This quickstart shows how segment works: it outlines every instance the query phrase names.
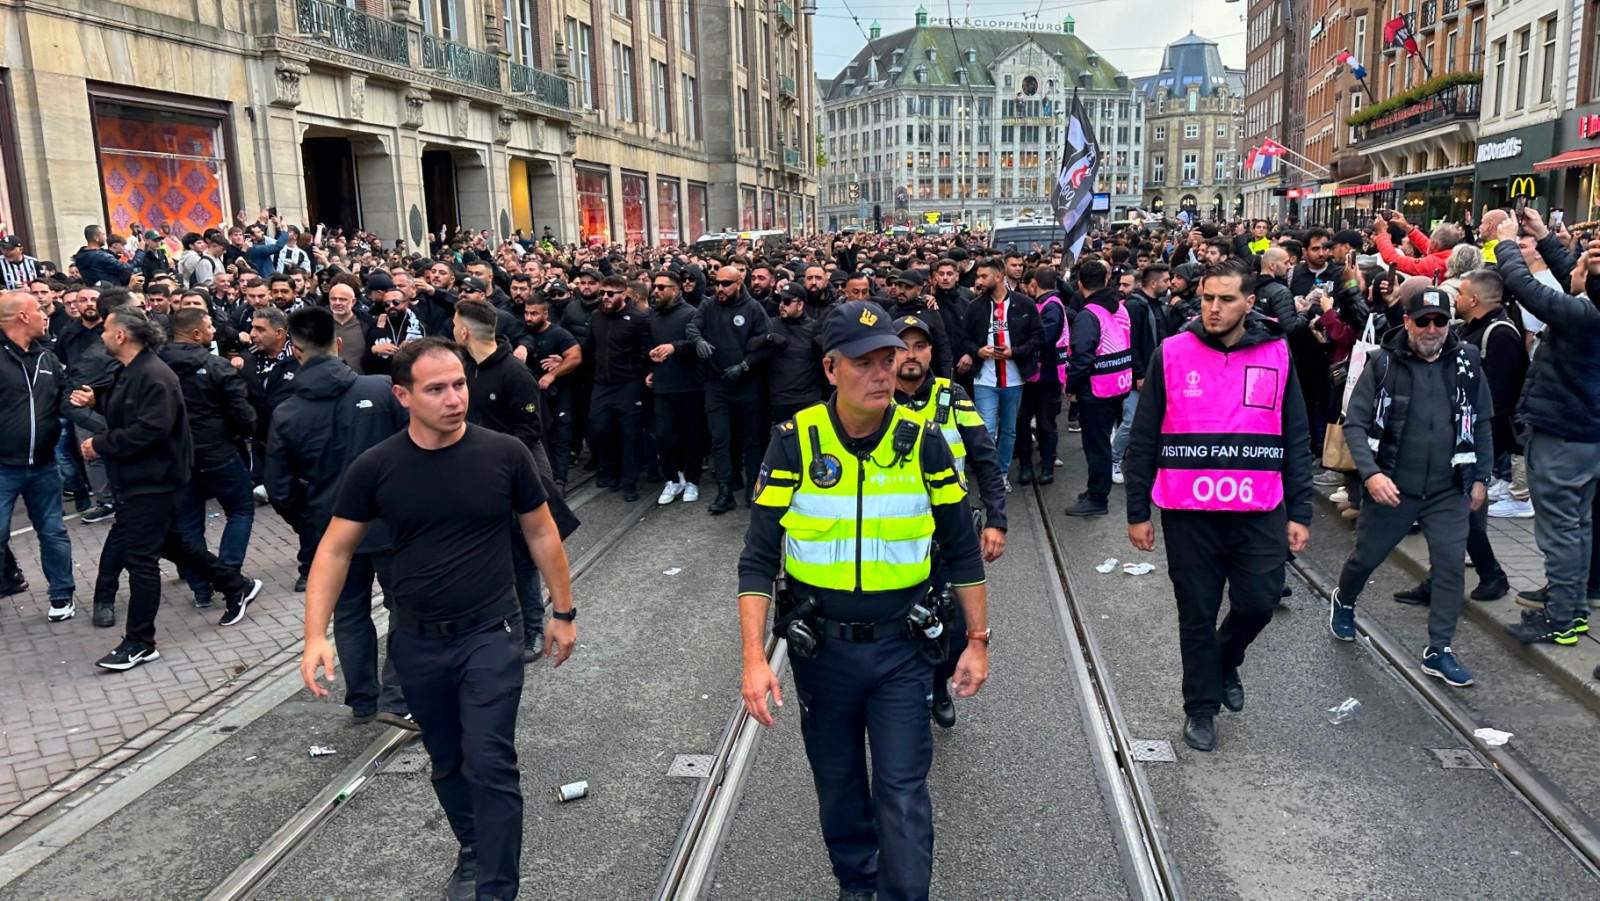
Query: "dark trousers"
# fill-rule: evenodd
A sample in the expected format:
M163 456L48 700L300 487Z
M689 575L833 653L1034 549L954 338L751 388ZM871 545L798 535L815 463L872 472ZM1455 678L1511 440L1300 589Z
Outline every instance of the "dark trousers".
M919 642L903 635L870 643L825 640L816 658L790 657L802 718L802 733L818 796L821 825L834 873L843 891L876 893L879 901L928 901L931 877L933 837L931 802L926 781L933 753L928 710L934 669L920 653ZM868 742L873 752L870 781L866 756Z
M571 461L572 447L572 419L570 394L565 388L543 394L546 400L543 419L544 437L554 480L565 486Z
M1183 676L1182 688L1186 715L1215 716L1222 701L1222 677L1241 666L1247 648L1270 621L1284 583L1285 562L1288 555L1285 507L1262 513L1162 511L1161 517L1170 574L1178 609ZM1228 592L1229 610L1219 626L1217 622L1225 584Z
M681 472L688 483L697 484L702 476L703 466L706 401L704 395L697 393L672 393L654 395L654 431L664 477L668 480L675 480Z
M179 504L175 527L194 543L205 545L206 498L216 498L226 518L218 550L218 558L226 565L235 569L241 569L253 529L255 506L249 472L240 458L232 457L226 462L210 469L195 468L192 472L190 485ZM182 573L197 598L211 599L214 587L194 573Z
M385 660L380 672L378 657L378 639L372 617L372 585L375 578L384 593L384 606L392 610L389 551L375 553L357 553L352 558L345 581L336 600L333 623L335 644L346 685L345 703L356 716L372 715L380 710L404 715L408 712L405 699L395 667L391 645L394 632L392 627L385 641Z
M599 474L619 479L624 486L636 485L639 475L639 428L644 384L639 383L595 387L588 417L588 434L591 450L600 459Z
M516 591L522 616L525 640L543 632L544 610L542 602L542 587L541 576L528 548L527 542L518 520L513 519L511 530L512 556Z
M514 739L517 713L523 686L522 635L515 616L470 633L443 637L422 636L399 623L392 631L391 649L412 714L422 730L422 738L432 761L432 785L460 846L475 849L478 863L477 897L509 899L517 896L523 833L523 805Z
M753 387L734 390L708 385L705 397L706 419L710 437L714 476L719 487L733 485L735 476L733 451L736 443L740 451L745 485L753 485L763 458L767 433L760 393Z
M159 609L161 594L159 559L164 558L193 572L227 595L240 591L248 582L239 572L226 566L203 546L185 537L172 527L182 492L118 498L116 519L106 537L100 558L94 597L95 605L114 604L123 570L128 571L129 601L124 639L147 646L155 645L155 619Z
M1079 403L1079 421L1083 448L1088 470L1087 499L1099 505L1106 505L1113 484L1112 480L1111 439L1121 408L1121 397L1113 399Z
M573 455L581 454L583 445L589 434L589 416L594 388L592 368L587 365L582 366L565 376L571 400L571 414L572 432L570 445ZM590 447L593 454L594 447L591 441Z
M1025 383L1018 416L1016 449L1014 454L1024 468L1033 466L1033 448L1037 445L1041 471L1052 471L1057 454L1059 436L1057 422L1063 399L1062 388L1058 382L1041 377L1038 381Z
M1403 495L1397 508L1375 502L1370 495L1364 498L1358 525L1356 546L1343 568L1339 578L1340 600L1346 604L1355 604L1368 579L1415 523L1419 524L1428 547L1430 571L1432 579L1428 626L1430 647L1443 648L1451 644L1463 600L1465 576L1463 559L1469 526L1469 499L1461 490L1452 488L1426 499Z

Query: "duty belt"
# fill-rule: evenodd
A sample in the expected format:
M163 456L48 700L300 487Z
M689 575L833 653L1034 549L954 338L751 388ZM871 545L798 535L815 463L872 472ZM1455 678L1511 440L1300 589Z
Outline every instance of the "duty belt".
M408 632L425 637L446 637L471 633L498 620L508 620L519 616L520 608L514 593L490 604L481 610L452 619L423 621L415 619L404 610L397 608L392 613L393 621Z
M892 619L876 622L844 622L817 617L812 620L823 636L853 643L867 643L907 633L908 629L903 615Z

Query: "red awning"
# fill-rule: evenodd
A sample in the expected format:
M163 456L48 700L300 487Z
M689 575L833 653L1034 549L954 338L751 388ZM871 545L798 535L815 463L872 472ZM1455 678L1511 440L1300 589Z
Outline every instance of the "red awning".
M1548 171L1558 169L1600 164L1600 147L1595 147L1567 152L1539 162L1535 163L1533 167L1535 171Z

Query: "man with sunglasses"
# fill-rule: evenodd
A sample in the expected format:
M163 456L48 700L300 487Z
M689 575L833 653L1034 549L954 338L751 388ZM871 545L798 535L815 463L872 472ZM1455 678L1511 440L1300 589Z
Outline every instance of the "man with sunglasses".
M583 359L593 361L593 392L589 409L588 434L592 449L599 459L596 486L622 491L625 502L638 501L639 445L645 377L653 342L647 314L642 314L628 303L628 281L621 276L613 275L602 279L600 309L588 320L588 333L580 342Z
M1485 503L1493 456L1491 392L1481 368L1478 349L1461 341L1449 328L1451 301L1443 291L1427 288L1406 301L1403 329L1394 330L1363 370L1347 406L1344 432L1368 500L1362 505L1356 547L1345 564L1330 605L1330 631L1341 641L1356 639L1355 604L1369 577L1416 522L1427 542L1433 582L1428 626L1429 642L1422 655L1422 671L1457 687L1472 685L1473 677L1454 657L1451 645L1463 600L1469 515Z
M763 413L761 366L774 352L769 320L762 306L744 290L744 281L739 269L730 264L717 270L713 281L715 302L703 303L697 308L686 337L695 342L696 352L706 370L706 414L718 494L707 512L717 516L735 508L733 447L736 436L742 451L743 483L747 488L746 504L752 502L767 426Z

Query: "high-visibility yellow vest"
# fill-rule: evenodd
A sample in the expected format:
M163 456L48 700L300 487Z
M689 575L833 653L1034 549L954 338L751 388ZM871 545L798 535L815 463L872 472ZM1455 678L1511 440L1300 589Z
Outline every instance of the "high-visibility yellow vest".
M934 423L940 430L952 453L957 471L964 474L967 452L959 427L982 426L982 420L971 400L956 400L950 379L935 377L928 401L920 407L907 406L902 409L925 422Z
M1247 245L1252 254L1259 255L1264 254L1265 251L1271 247L1271 238L1264 237L1251 240Z
M796 581L819 588L842 591L887 591L913 588L929 580L931 547L935 526L932 504L957 502L965 492L959 479L951 479L951 472L924 474L921 458L925 430L919 428L912 450L897 462L893 444L897 425L908 420L923 426L922 421L896 405L890 408L891 421L878 445L864 461L848 451L838 436L826 405L818 404L801 411L794 417L801 455L800 472L781 476L797 477L791 491L764 489L757 503L788 506L780 521L785 531L786 572Z

